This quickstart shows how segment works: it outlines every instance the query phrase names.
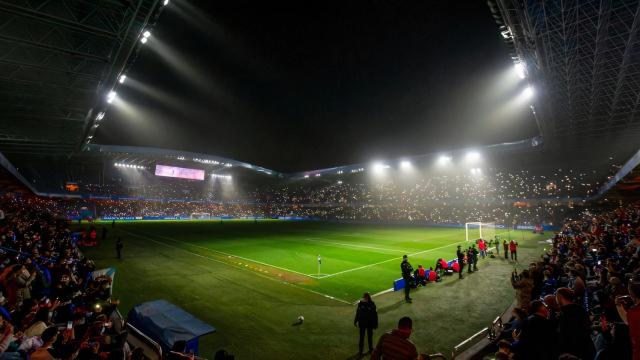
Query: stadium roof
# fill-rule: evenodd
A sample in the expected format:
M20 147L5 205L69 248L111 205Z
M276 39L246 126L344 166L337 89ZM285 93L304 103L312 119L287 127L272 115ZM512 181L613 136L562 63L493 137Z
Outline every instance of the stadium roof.
M93 136L95 117L107 106L105 97L114 87L119 76L133 60L141 31L154 22L161 9L160 0L119 1L115 0L79 0L27 1L12 0L0 2L0 117L0 151L7 155L26 154L68 154L78 149Z
M635 0L605 1L596 0L576 1L550 1L490 0L489 4L500 27L500 32L512 49L513 61L524 63L528 80L535 88L538 100L535 109L539 126L547 144L591 145L596 138L609 143L640 139L640 39L637 34L640 23L640 2Z
M239 167L243 168L267 175L279 176L284 175L276 171L248 163L213 155L176 150L147 147L127 146L87 144L84 154L101 156L106 155L112 156L115 161L134 164L147 165L156 163L155 158L169 158L175 160L182 160L206 165L211 168L223 169L226 168Z

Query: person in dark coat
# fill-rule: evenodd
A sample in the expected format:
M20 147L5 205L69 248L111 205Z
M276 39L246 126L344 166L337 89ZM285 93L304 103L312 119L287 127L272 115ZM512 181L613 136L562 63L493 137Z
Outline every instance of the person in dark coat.
M509 249L509 245L506 240L503 240L503 246L505 260L506 258L508 261Z
M405 297L406 302L410 303L413 301L410 297L410 288L412 279L413 269L412 265L408 261L408 256L404 254L403 259L401 266L401 272L405 285L404 289Z
M362 299L359 301L353 325L359 327L359 354L363 355L364 340L365 330L367 333L367 338L370 353L373 349L373 329L377 329L378 325L378 318L376 306L368 292L365 292Z
M121 237L118 237L116 243L117 258L120 259L121 259L121 253L124 245Z
M513 358L516 360L548 360L556 358L555 351L555 328L553 323L548 318L549 312L545 304L539 300L533 300L530 306L532 315L528 316L522 324L518 346Z
M582 359L593 359L595 355L595 346L590 336L591 330L591 324L588 315L582 307L574 302L575 294L570 288L559 288L556 293L556 300L560 308L558 319L557 333L559 354L567 353L578 357Z
M461 251L461 247L459 244L457 247L457 256L459 267L459 279L462 279L463 277L462 272L463 274L464 264L464 256L465 258L464 252Z

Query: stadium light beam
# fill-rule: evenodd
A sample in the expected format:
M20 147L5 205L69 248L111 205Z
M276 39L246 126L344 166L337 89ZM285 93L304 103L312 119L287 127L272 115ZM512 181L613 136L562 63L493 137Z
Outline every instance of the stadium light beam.
M533 88L532 86L528 86L523 90L522 95L522 97L525 99L529 99L533 97L535 93Z
M514 66L516 73L520 79L525 79L526 77L526 71L525 64L522 62L518 62L514 64Z

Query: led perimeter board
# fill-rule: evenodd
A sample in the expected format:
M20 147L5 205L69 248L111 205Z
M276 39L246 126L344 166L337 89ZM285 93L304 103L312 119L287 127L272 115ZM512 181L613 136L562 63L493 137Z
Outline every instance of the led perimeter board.
M204 180L204 176L205 174L204 170L197 169L193 169L177 167L162 165L156 165L155 174L157 176L169 177L196 180Z

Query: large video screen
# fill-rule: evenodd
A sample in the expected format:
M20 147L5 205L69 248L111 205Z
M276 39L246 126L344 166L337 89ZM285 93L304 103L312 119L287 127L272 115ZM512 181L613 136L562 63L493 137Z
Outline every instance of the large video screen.
M170 177L187 179L198 180L204 180L205 173L204 170L177 167L161 165L156 165L155 175L158 176Z

